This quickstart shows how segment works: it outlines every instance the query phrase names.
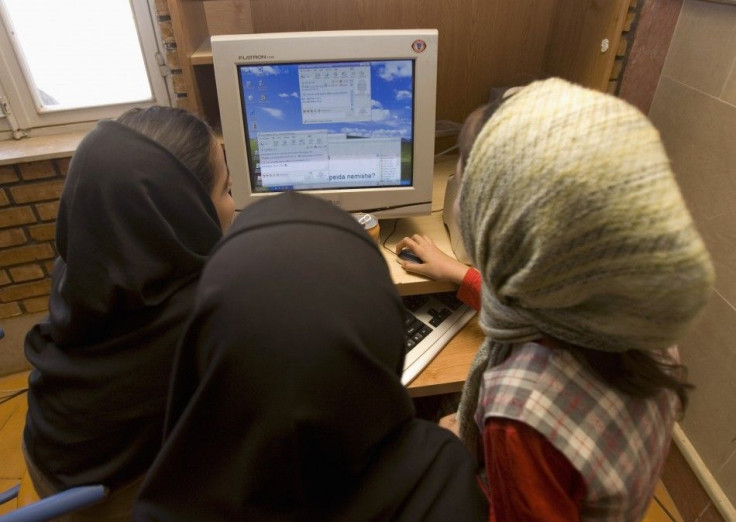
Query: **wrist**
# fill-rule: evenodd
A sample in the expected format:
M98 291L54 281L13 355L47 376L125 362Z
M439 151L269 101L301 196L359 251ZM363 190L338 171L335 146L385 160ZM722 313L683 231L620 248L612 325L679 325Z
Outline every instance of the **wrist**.
M446 278L447 280L456 284L461 285L467 272L469 269L469 267L459 262L455 262L457 263L449 267L447 271Z

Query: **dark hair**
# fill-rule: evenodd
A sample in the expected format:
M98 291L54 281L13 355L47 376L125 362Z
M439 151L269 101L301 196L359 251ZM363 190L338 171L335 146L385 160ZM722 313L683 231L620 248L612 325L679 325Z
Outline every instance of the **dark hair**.
M457 147L460 154L460 164L463 170L468 163L468 158L478 135L485 124L494 114L507 98L504 95L507 89L499 89L495 98L484 105L482 105L469 114L463 123L457 138Z
M681 403L683 413L687 406L688 400L688 392L695 387L687 381L687 369L684 365L676 363L664 354L654 353L638 350L630 350L622 352L608 352L575 346L558 340L561 348L566 350L570 353L582 364L587 367L605 383L621 392L630 396L641 398L652 398L663 389L670 389L676 393Z
M215 136L211 128L207 123L188 111L181 109L163 106L153 106L145 109L135 108L127 111L117 118L118 122L148 137L167 149L197 176L209 194L214 189L214 168L212 146Z
M467 164L469 156L475 141L483 127L500 106L503 100L499 98L495 101L479 107L469 114L465 120L460 130L457 140L458 149L461 162L461 168L464 169Z
M687 381L687 367L670 360L665 357L658 357L648 352L637 350L632 350L616 353L590 349L573 345L554 338L554 344L570 353L604 382L615 389L627 395L642 398L654 397L662 388L673 390L680 398L683 413L688 403L687 393L695 387ZM457 142L461 161L461 169L465 168L474 143L485 124L508 98L502 94L490 102L474 110L466 119L460 131Z

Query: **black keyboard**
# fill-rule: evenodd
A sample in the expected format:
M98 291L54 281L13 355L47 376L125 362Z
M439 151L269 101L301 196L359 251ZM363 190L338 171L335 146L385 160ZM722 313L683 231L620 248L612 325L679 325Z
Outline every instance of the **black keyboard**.
M456 292L440 292L442 293L422 294L402 297L405 309L406 355L402 377L402 383L407 384L416 377L467 322L475 315L475 311L456 298Z

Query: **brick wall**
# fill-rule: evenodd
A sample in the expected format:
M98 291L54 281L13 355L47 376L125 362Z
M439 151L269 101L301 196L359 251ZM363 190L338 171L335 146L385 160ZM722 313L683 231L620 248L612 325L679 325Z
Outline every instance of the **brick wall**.
M58 210L58 204L70 158L22 163L0 167L0 319L8 318L47 310L51 281L50 277L53 261L57 254L55 243L55 222Z
M0 167L0 320L47 310L51 281L50 276L54 259L58 255L55 244L55 223L58 210L58 202L68 167L70 158L20 163ZM167 0L156 0L157 21L161 30L167 63L171 69L177 106L189 109L188 97L179 64Z

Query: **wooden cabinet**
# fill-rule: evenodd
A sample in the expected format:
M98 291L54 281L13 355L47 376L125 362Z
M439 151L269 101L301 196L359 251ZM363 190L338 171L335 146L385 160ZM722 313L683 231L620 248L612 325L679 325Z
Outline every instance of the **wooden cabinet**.
M220 124L209 40L211 34L351 29L437 28L439 32L437 119L461 122L468 113L487 100L491 87L519 85L538 79L557 76L603 91L607 90L617 54L626 42L622 38L630 5L636 0L253 0L168 0L168 4L184 86L190 99L189 106L215 126Z

